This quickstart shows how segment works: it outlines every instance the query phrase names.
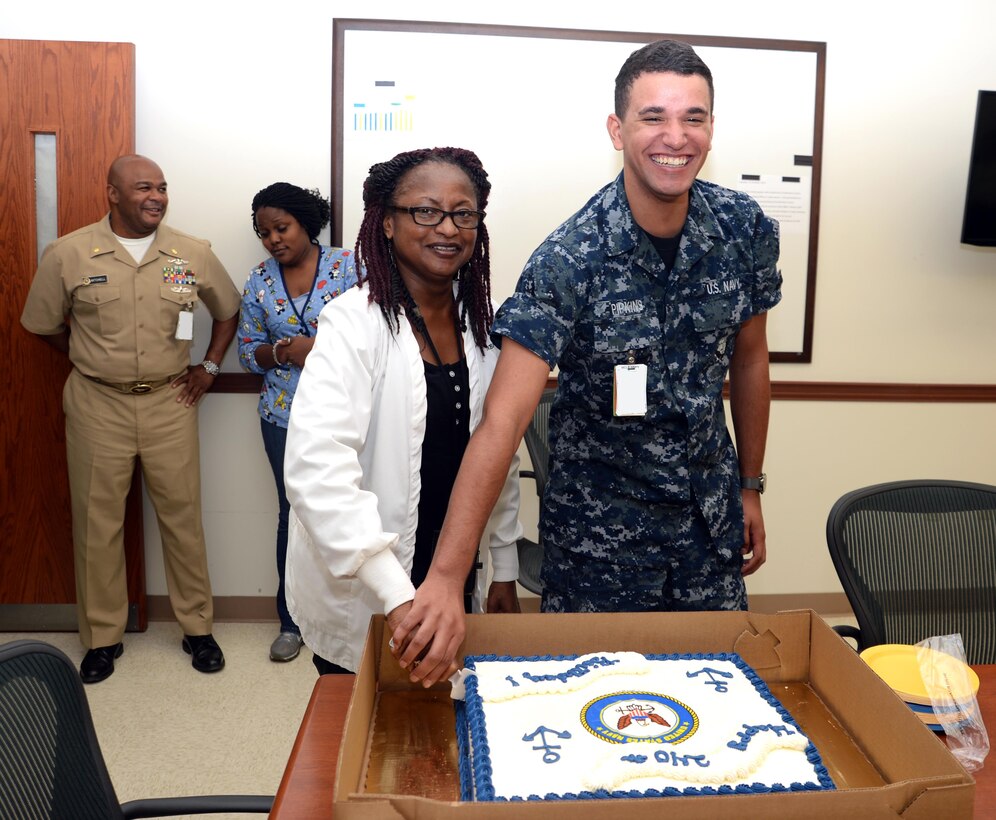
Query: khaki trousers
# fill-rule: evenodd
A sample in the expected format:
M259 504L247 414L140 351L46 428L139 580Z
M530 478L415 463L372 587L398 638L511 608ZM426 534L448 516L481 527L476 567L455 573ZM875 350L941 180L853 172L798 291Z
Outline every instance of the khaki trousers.
M86 379L74 369L68 378L63 393L72 512L77 602L81 643L88 648L111 645L121 641L127 622L128 606L123 531L125 504L133 475L136 457L140 459L145 486L156 512L161 535L166 578L171 606L185 635L204 635L212 631L213 605L202 525L197 410L176 402L177 391L166 386L143 395L125 394Z

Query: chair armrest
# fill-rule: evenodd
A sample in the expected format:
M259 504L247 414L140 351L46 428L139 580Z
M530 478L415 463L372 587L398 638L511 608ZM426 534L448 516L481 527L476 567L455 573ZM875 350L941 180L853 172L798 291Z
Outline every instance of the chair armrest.
M537 595L542 594L542 584L540 578L540 574L543 556L543 546L523 537L518 540L517 545L519 564L519 572L518 583L527 590Z
M259 795L214 795L210 796L175 797L154 798L129 801L120 805L124 818L152 818L182 815L227 813L254 813L267 814L271 811L275 796Z
M853 639L857 645L856 651L860 652L865 648L860 629L857 627L845 624L832 626L832 629L844 639Z
M540 488L539 482L536 479L536 475L535 471L531 470L520 470L519 473L520 478L530 478L536 481L536 485L537 495L541 497Z

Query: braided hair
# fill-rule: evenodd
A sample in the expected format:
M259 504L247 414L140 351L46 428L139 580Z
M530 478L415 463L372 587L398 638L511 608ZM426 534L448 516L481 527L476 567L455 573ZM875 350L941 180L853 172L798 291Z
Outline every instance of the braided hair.
M389 241L383 230L384 217L401 180L408 171L426 162L438 162L454 165L466 173L476 192L479 210L485 211L491 186L486 173L477 155L466 149L450 147L439 147L404 152L385 162L373 165L363 186L364 215L355 248L359 281L367 283L370 303L377 303L389 325L400 331L400 313L402 306L418 331L426 335L420 314L395 265ZM476 344L482 351L487 347L489 331L494 318L491 300L489 235L485 223L481 222L476 230L477 234L471 258L457 273L457 302L461 307L457 319L462 330L470 326Z
M276 182L260 190L252 200L252 223L255 234L260 235L256 214L261 208L270 207L284 210L296 219L304 229L313 244L317 244L317 237L321 230L329 224L331 213L330 205L327 199L323 198L317 189L305 189L287 182Z

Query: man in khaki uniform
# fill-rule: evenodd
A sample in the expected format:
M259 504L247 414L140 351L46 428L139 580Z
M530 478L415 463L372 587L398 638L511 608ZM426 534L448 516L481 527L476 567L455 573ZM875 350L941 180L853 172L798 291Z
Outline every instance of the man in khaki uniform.
M216 672L224 667L224 655L212 636L213 608L201 517L197 402L211 387L236 328L241 296L208 243L161 224L168 205L167 186L160 168L148 158L135 155L117 158L109 170L107 188L110 212L104 219L54 241L43 254L20 321L25 328L68 356L74 366L64 388L68 465L72 504L76 589L81 643L88 649L79 671L84 682L95 683L110 676L121 653L128 608L123 536L124 506L137 458L160 525L170 602L184 635L181 646L199 672ZM214 319L205 361L190 367L193 308L202 301Z

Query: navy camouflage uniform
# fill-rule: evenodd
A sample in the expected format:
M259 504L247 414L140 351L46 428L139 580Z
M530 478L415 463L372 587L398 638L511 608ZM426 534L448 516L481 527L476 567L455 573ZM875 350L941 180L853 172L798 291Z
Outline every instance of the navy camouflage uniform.
M610 611L746 609L746 595L742 578L743 517L737 456L726 425L722 389L741 324L775 306L781 298L777 225L745 194L696 179L689 195L689 210L673 269L669 273L646 233L633 220L621 174L546 239L529 260L514 293L499 309L492 332L497 344L509 337L559 369L559 388L550 415L550 475L541 507L540 534L545 550L543 611ZM647 365L647 414L641 417L613 417L613 367L633 361Z

